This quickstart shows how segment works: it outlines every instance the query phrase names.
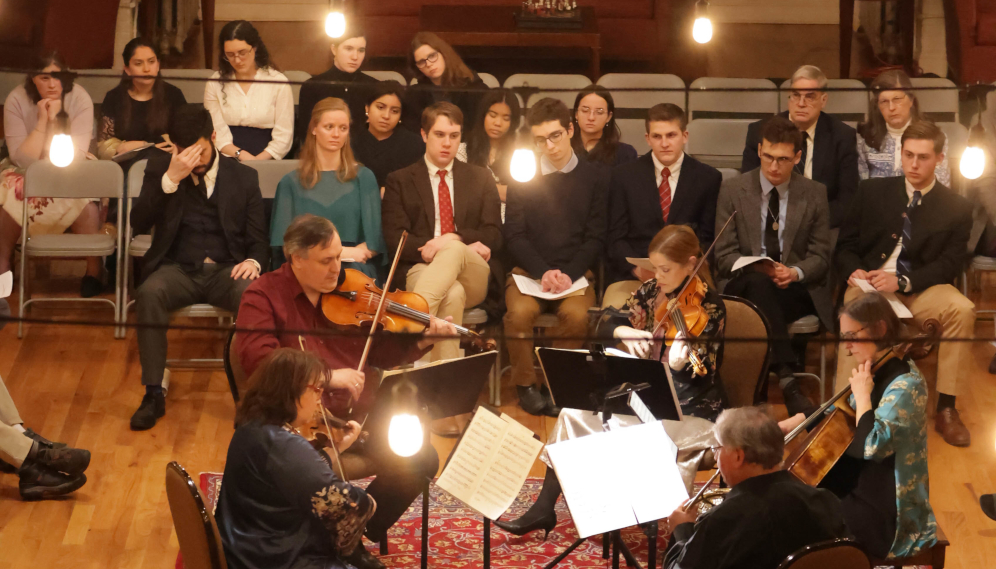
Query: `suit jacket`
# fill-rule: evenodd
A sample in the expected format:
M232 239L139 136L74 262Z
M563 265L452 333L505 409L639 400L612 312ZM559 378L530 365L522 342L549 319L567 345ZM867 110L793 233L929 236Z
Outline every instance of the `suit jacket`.
M665 226L655 174L652 154L648 152L636 160L620 165L613 170L609 189L607 251L609 282L632 279L632 265L625 261L626 257L646 258L650 241ZM712 243L716 219L716 206L723 175L717 170L685 153L670 210L668 223L689 225L695 232L704 250Z
M214 190L218 197L218 213L230 253L237 263L252 258L263 268L268 267L269 243L268 226L256 170L218 153L217 158L220 162ZM141 193L134 203L131 214L131 223L135 235L145 234L154 229L151 247L143 258L143 280L159 267L171 247L179 229L183 215L181 194L182 188L171 194L166 194L162 189L162 179L169 166L171 155L165 152L148 160Z
M856 131L835 117L822 111L816 125L813 153L812 180L825 185L830 209L830 228L839 228L843 218L856 191L859 181ZM761 140L761 130L763 120L752 123L749 127L743 154L741 172L747 172L761 166L757 150ZM780 115L788 118L787 111Z
M793 171L789 186L785 226L783 237L782 264L799 267L804 273L803 283L807 288L820 317L826 326L831 329L834 321L830 294L827 284L831 253L826 191L824 186ZM715 269L719 278L717 282L721 291L732 276L732 265L742 256L760 256L763 232L760 216L762 205L762 193L759 168L722 182L717 208L716 227L717 233L735 210L734 219L718 239L715 248Z
M938 182L924 197L910 215L912 238L906 246L913 271L908 275L913 293L940 284L950 284L960 275L968 255L968 242L972 226L972 206L967 200ZM840 278L845 281L856 269L871 270L880 268L892 253L902 234L905 213L908 202L904 177L870 179L863 181L840 233L835 256Z
M434 237L435 219L435 203L427 166L423 158L410 166L388 174L382 206L382 229L390 252L396 251L403 230L407 230L409 235L399 263L398 275L405 275L412 265L424 262L418 249ZM490 265L493 273L502 269L497 264L498 253L502 246L502 229L500 200L492 174L488 169L453 160L453 186L450 190L454 211L455 232L468 244L479 241L492 250Z

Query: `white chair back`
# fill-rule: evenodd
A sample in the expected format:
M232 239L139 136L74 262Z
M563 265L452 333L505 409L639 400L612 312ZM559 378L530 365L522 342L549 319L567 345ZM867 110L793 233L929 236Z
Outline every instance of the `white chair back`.
M935 122L959 122L959 97L957 87L951 80L944 78L933 78L921 77L919 78L911 78L911 82L914 87L913 91L918 101L919 111ZM917 89L919 88L930 88L929 90Z
M363 73L380 81L396 81L403 86L406 85L406 81L403 75L395 71L364 71Z
M823 111L847 122L861 122L866 119L868 107L868 93L864 83L856 79L829 79L827 85L829 90L827 104ZM788 101L791 85L791 79L787 79L781 84L780 111L788 110ZM861 89L852 91L833 91L834 88L841 89Z
M573 109L574 101L579 91L592 83L586 76L566 74L514 74L505 81L503 86L506 88L531 87L540 89L541 91L529 94L527 100L523 101L520 95L520 99L524 109L528 108L539 99L550 97L563 101L567 107Z
M779 106L776 85L768 79L703 77L695 80L689 87L688 98L689 118L747 118L756 120L777 113ZM724 91L715 89L767 89L762 91Z
M263 199L274 199L277 186L283 177L289 173L295 171L299 166L299 160L253 160L246 163L249 166L257 170L259 177L259 185Z
M722 179L725 180L741 175L740 174L739 170L735 168L727 168L718 168L722 176Z
M65 168L57 167L47 160L40 160L31 164L25 173L24 192L26 197L71 198L122 198L124 175L118 163L107 161L83 160L78 158Z
M289 81L298 82L304 82L312 77L309 73L302 71L292 71L283 72ZM297 105L299 101L299 97L301 85L299 84L292 84L291 88L293 95L294 104Z
M122 71L110 69L80 69L74 71L80 75L75 79L75 83L84 88L90 96L95 105L100 105L103 101L106 94L121 82Z
M203 104L205 88L207 84L205 80L211 77L215 72L213 69L162 69L161 74L166 81L180 89L184 96L187 103L196 104Z
M498 88L502 85L500 83L494 75L487 73L478 73L478 75L486 85L490 88Z
M728 168L739 169L742 163L742 157L748 128L754 119L694 119L688 124L689 140L684 150L698 159L717 168Z
M27 76L22 73L4 72L0 72L0 101L5 101L8 95L19 85L23 85Z
M598 84L608 89L612 95L615 107L615 120L621 131L621 140L635 147L640 155L650 150L645 137L646 127L645 119L648 109L657 104L664 103L672 103L684 109L686 105L685 84L679 76L665 74L637 74L613 73L604 75L598 80ZM668 90L620 91L617 89L666 89Z

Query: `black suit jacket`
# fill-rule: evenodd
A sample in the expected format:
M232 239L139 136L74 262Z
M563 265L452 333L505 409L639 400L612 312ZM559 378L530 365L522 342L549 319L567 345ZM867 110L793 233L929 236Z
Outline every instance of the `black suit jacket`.
M648 153L635 160L613 168L609 191L607 243L609 282L632 279L632 266L626 261L626 257L646 258L650 241L665 225L661 208L652 155ZM695 232L704 250L712 243L716 219L716 206L723 175L717 170L685 153L674 193L668 223L689 225Z
M218 213L230 253L237 262L254 258L263 269L268 266L269 243L268 226L258 180L257 171L219 153L217 158L220 162L214 191L218 196ZM179 229L183 215L182 201L179 194L182 188L171 194L166 194L162 189L162 179L169 166L171 154L162 153L150 159L147 165L140 196L134 202L131 213L131 223L135 235L145 234L154 229L151 247L143 259L143 280L159 267L171 247Z
M382 228L389 251L396 251L403 230L409 233L396 274L404 281L404 276L412 265L424 262L418 249L434 237L435 219L435 203L427 166L423 158L413 164L388 175L382 205ZM492 250L490 265L493 273L502 271L496 264L502 241L500 198L491 171L456 160L453 163L453 186L450 190L453 203L456 232L467 245L479 241Z
M856 191L860 179L858 171L858 158L856 144L856 131L834 116L821 112L816 127L813 154L812 179L826 186L830 213L830 228L839 228L843 218ZM743 154L741 172L747 172L761 166L757 148L761 141L761 130L763 120L752 123L749 127ZM780 115L788 118L787 111Z
M940 183L936 183L911 213L912 239L907 245L912 271L908 276L912 292L918 292L939 284L950 284L960 275L968 254L968 242L972 226L972 205L965 199ZM892 253L902 234L904 215L909 201L904 177L864 179L841 229L837 244L835 257L840 279L844 281L857 269L868 270L879 269Z

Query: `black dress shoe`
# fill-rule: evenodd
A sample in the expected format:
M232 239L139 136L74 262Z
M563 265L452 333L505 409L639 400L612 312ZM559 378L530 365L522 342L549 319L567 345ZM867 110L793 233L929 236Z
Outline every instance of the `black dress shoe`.
M536 530L543 530L544 534L543 541L547 539L549 532L553 530L557 523L556 512L549 512L543 515L530 520L528 511L527 514L517 520L507 522L499 520L493 521L494 525L516 536L522 536Z
M980 505L984 513L992 520L996 521L996 495L992 494L986 494L980 497Z
M544 410L544 415L552 417L558 417L562 408L555 405L549 390L544 384L539 391L543 396L546 403L546 407Z
M165 411L165 397L163 393L159 393L154 395L146 394L143 398L140 406L131 418L130 424L131 430L139 431L151 429L156 423L158 418L164 417Z
M343 556L343 560L357 569L386 569L386 566L367 550L365 546L361 542L349 556Z
M19 490L22 500L30 500L49 499L70 493L82 487L86 482L86 476L82 474L71 476L50 470L36 463L29 465L25 465L18 471L19 479Z
M71 476L82 474L87 468L91 459L91 453L86 450L67 447L56 449L44 447L36 441L24 463L28 465L39 464L50 470L64 473Z
M535 416L542 416L547 415L548 401L534 384L529 386L515 386L519 401L518 403L521 408L528 413Z
M794 379L786 385L783 391L783 397L788 412L788 416L792 417L799 413L803 413L807 418L819 408L801 391L798 379Z
M82 298L91 298L99 295L104 291L104 286L101 280L92 276L87 275L83 277L81 284L80 294Z
M28 437L38 442L42 446L48 448L66 448L67 444L60 442L54 442L40 435L29 428L26 428L24 434Z

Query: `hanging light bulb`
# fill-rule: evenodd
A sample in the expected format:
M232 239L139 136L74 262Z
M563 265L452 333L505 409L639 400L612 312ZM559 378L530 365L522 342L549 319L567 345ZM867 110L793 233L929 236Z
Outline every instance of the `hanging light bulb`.
M63 168L68 166L72 163L75 156L75 150L69 127L69 117L65 110L64 95L64 89L63 92L62 104L56 118L56 126L55 133L51 141L48 156L52 164L58 167Z
M411 457L421 449L424 437L421 422L416 415L401 413L393 416L389 425L388 436L389 446L394 453L402 457Z
M696 17L693 24L692 35L694 40L698 43L703 44L707 43L712 39L713 33L713 28L711 20L708 16L707 12L708 4L705 0L699 0L695 6Z
M524 148L517 148L514 152L510 162L510 172L513 179L521 183L527 182L533 179L536 173L536 159L535 154L531 150Z
M325 31L328 36L332 38L337 38L342 37L346 30L346 20L341 5L337 6L335 0L330 3L330 11L325 22Z
M960 171L963 177L970 180L974 180L978 178L983 174L985 166L985 155L981 147L975 146L969 146L963 152L960 163Z

